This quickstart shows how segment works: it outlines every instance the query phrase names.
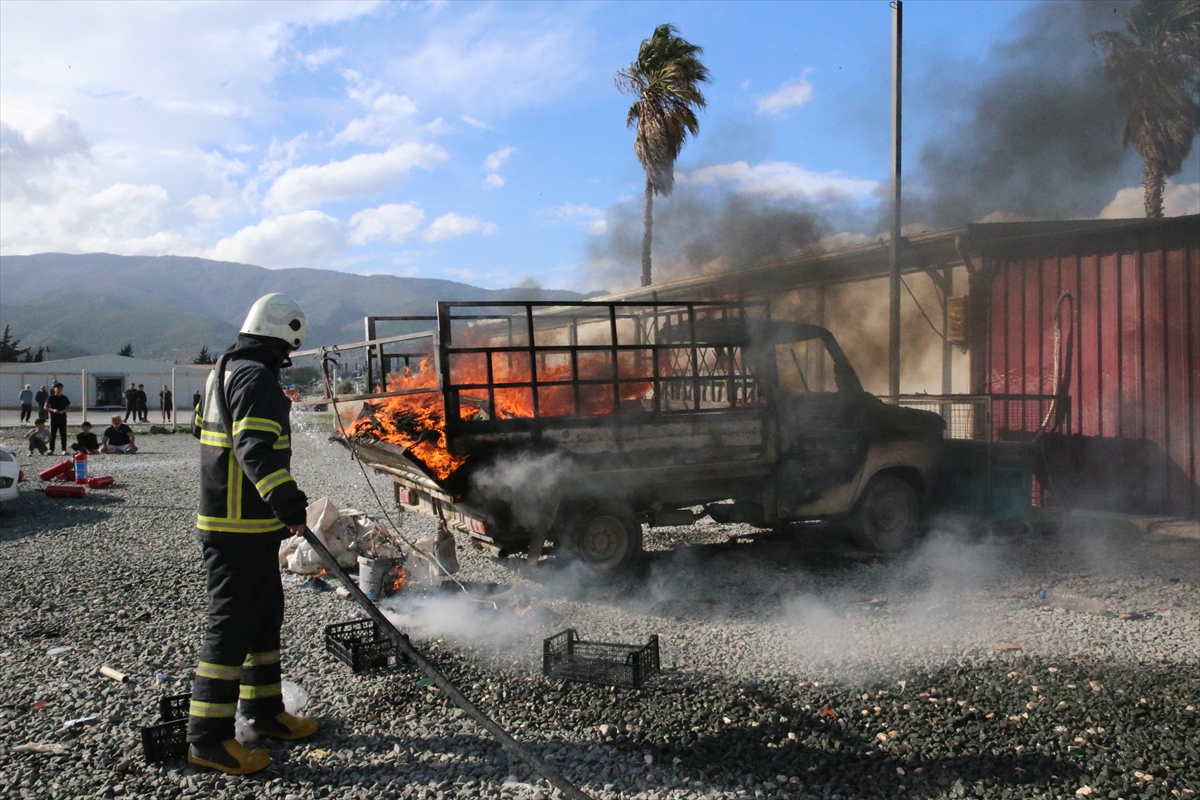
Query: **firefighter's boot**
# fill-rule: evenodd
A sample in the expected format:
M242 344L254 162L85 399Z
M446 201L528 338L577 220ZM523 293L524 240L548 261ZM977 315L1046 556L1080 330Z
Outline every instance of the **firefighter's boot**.
M307 738L316 733L318 725L315 719L308 717L296 717L286 711L278 714L274 718L263 720L255 719L254 730L259 736L287 741L295 741Z
M219 771L227 774L242 775L258 772L270 765L271 759L266 750L259 748L248 748L234 739L229 739L213 745L198 745L194 743L189 746L188 759L189 763L195 766Z

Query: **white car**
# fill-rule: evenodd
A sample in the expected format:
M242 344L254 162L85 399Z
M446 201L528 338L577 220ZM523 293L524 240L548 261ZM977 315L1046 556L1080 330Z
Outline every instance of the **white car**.
M16 499L18 495L18 481L23 478L20 464L12 450L0 444L0 501L7 501Z

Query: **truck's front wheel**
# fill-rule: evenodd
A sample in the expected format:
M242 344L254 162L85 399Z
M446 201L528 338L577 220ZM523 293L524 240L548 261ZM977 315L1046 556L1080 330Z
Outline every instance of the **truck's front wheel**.
M560 544L565 555L597 574L614 574L629 567L640 558L642 551L642 527L628 510L598 505L589 505L580 508L570 517L560 539Z
M904 550L915 541L919 530L920 514L919 498L911 484L896 475L878 475L871 480L852 514L851 527L856 543L865 549L876 552L892 553Z

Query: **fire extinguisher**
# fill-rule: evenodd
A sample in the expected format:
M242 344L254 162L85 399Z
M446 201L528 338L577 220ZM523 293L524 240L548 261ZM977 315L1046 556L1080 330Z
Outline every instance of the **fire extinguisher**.
M86 484L88 481L88 468L87 455L86 451L80 450L74 455L74 472L75 478L74 482L77 484Z
M50 497L65 498L81 498L85 496L86 490L85 486L75 485L51 485L44 486L43 490L46 495Z
M44 481L50 481L59 478L65 478L71 472L72 462L69 460L65 460L53 466L39 472L39 478Z

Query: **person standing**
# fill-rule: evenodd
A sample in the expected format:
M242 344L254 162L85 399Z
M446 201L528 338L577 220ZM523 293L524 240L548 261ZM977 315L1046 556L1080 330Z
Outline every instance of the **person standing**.
M25 384L23 389L19 394L19 399L21 410L20 422L27 422L31 420L34 395L30 384Z
M64 455L67 451L67 412L71 404L70 399L63 394L63 385L60 381L53 384L52 393L46 401L46 405L50 419L50 453L54 454L54 442L56 432L61 436L61 449Z
M38 410L37 418L43 421L47 420L47 410L45 404L49 397L49 393L43 384L36 394L34 399Z
M164 424L168 422L173 422L173 394L168 385L164 384L159 394L162 417L162 421Z
M200 406L202 397L201 392L198 390L194 392L192 399L192 406L193 412Z
M148 396L145 390L144 384L138 384L137 389L138 406L137 411L137 415L134 419L143 422L148 422Z
M207 628L192 688L187 735L190 764L231 774L248 774L266 768L271 760L265 749L245 747L235 739L235 717L240 703L259 736L294 741L314 735L317 721L287 714L282 701L280 651L284 604L277 549L284 538L305 533L307 499L290 473L290 403L279 383L280 369L290 364L289 353L303 342L308 328L304 313L294 298L273 293L258 299L249 311L236 344L221 356L207 380L202 412L193 416L192 432L201 442L200 506L197 521L208 586Z
M127 423L133 414L135 424L137 420L137 411L138 407L137 398L137 388L135 383L131 382L129 388L123 393L126 403L126 412L123 420Z

